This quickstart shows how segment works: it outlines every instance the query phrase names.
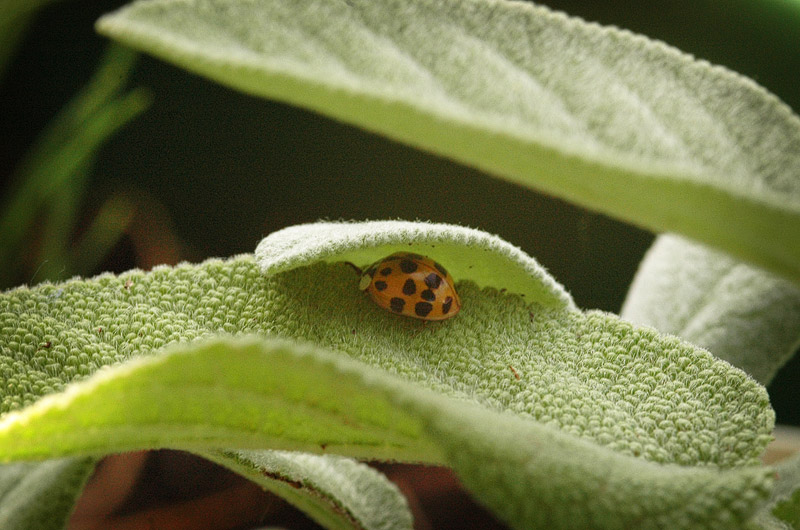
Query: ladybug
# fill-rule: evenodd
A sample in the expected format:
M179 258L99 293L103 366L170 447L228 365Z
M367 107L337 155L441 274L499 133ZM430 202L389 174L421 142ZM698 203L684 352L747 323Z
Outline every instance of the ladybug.
M367 268L362 274L358 289L366 291L378 305L394 313L424 320L444 320L452 317L459 312L461 305L459 297L455 290L453 279L444 267L430 258L417 254L405 252L398 252L380 260Z

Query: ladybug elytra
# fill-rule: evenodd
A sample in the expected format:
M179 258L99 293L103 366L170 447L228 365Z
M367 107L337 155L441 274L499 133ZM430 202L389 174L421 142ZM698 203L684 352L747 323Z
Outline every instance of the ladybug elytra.
M450 318L459 312L461 303L454 287L454 281L445 268L430 258L417 254L405 252L398 252L380 260L367 268L362 274L359 286L360 290L365 290L378 305L394 313L424 320L444 320Z

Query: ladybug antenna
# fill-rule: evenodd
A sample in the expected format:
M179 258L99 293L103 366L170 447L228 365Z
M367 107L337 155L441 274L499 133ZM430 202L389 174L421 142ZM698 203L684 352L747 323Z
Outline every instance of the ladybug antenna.
M357 273L359 275L361 275L363 273L362 269L350 262L346 261L344 263L348 265L354 269Z

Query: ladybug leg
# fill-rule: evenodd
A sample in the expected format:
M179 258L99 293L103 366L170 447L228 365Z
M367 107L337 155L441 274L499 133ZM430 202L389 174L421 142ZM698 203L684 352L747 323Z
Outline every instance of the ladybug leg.
M429 322L428 320L420 320L414 319L410 324L414 325L415 329L413 330L412 337L416 337L418 335L422 332L426 330Z

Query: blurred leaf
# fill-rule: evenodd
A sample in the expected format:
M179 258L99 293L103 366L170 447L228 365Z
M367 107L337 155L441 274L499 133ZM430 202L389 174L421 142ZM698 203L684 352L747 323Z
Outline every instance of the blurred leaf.
M800 484L795 483L795 488L796 488L790 498L776 505L773 511L773 513L778 519L787 523L793 528L800 528Z
M791 530L800 528L800 454L796 454L776 465L776 481L768 502L761 509L755 519L761 528L767 530Z
M45 222L41 232L41 247L36 256L42 258L34 276L30 279L30 283L34 283L36 279L56 279L64 276L70 268L69 243L76 228L79 212L80 200L84 193L86 181L93 163L93 159L75 169L71 186L63 186L58 196L58 200L52 201L47 209Z
M656 241L645 257L634 280L622 309L621 316L639 324L652 326L663 332L678 335L742 369L766 385L800 345L800 287L780 277L739 261L725 254L672 235L662 235Z
M0 79L1 79L16 50L18 44L22 39L32 18L32 13L25 12L10 16L0 18Z
M666 46L629 33L582 22L526 3L489 0L405 0L332 2L324 0L241 2L233 0L151 0L136 2L99 20L99 31L129 45L246 92L299 105L474 166L651 229L675 231L706 242L800 282L800 120L780 101L747 79L682 54Z
M124 194L116 194L104 202L82 238L75 247L72 253L72 262L77 270L94 270L98 267L102 260L116 243L121 235L132 221L135 211L135 205Z
M348 458L332 455L316 455L294 452L272 451L237 451L230 452L204 453L206 457L246 477L296 506L324 527L330 529L399 530L412 528L412 517L405 500L396 486L380 473L365 465Z
M64 528L82 489L95 467L95 460L91 458L69 458L38 463L17 463L0 466L0 528L7 530L60 530Z
M7 284L16 277L23 248L30 243L26 238L38 216L49 214L50 206L60 202L62 193L67 195L67 202L74 200L74 194L67 189L81 189L96 150L113 133L144 110L149 105L149 95L144 89L135 89L123 95L118 96L136 59L136 54L119 47L111 47L91 81L55 119L22 162L15 175L17 186L4 206L0 220L0 236L4 243L0 248L0 284ZM54 208L55 214L62 222L74 226L74 219L67 220L64 215L76 211L65 204ZM57 242L52 238L65 233L50 231L46 249L68 248L68 240ZM40 261L48 261L48 255L39 256ZM55 254L56 259L65 254L63 250Z
M0 78L2 78L6 68L35 14L42 7L53 0L4 0L1 7L2 13L0 20Z

